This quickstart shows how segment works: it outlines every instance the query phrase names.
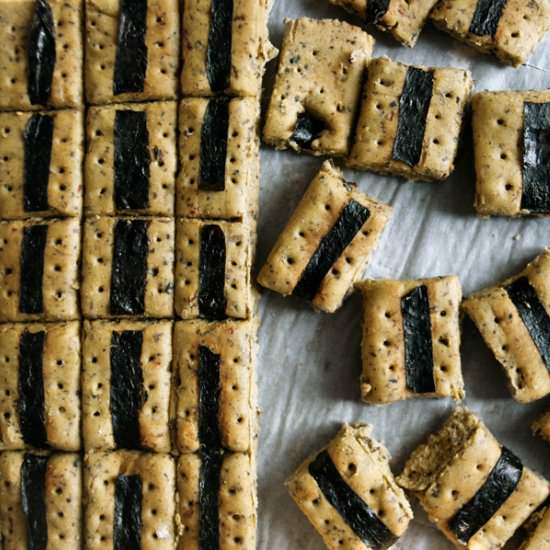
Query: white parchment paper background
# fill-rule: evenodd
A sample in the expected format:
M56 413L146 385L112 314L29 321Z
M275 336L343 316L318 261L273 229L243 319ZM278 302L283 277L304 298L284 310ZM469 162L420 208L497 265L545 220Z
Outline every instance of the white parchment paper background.
M359 397L361 307L358 296L351 297L335 315L318 314L298 300L265 292L261 304L260 350L257 365L262 414L259 453L259 550L321 550L325 546L290 498L283 483L306 456L325 444L343 422L368 422L374 426L374 435L385 443L392 454L394 471L399 471L409 452L450 413L454 404L447 400L416 400L378 407L361 404ZM356 181L362 191L394 206L394 215L365 274L372 278L413 278L458 273L467 294L514 273L546 246L550 246L550 219L478 219L473 212L474 173L469 116L454 175L444 183L407 183L396 178L346 171L347 180ZM520 456L527 465L550 477L550 445L531 436L528 424L550 405L550 399L523 406L510 399L503 373L470 322L463 323L462 356L467 395L465 404L481 415L498 438ZM512 69L472 50L428 25L413 50L401 47L387 35L370 30L377 40L374 55L387 55L401 61L427 65L464 67L472 71L478 90L550 88L550 37L539 47L529 64L549 68L549 73L529 67ZM320 164L321 159L262 149L262 181L258 260L260 266ZM284 17L337 17L357 24L360 20L329 6L327 0L276 0L270 20L272 42L280 47ZM415 502L415 521L395 548L416 550L451 549L451 545L433 528ZM271 63L266 80L266 97L270 94L275 63Z

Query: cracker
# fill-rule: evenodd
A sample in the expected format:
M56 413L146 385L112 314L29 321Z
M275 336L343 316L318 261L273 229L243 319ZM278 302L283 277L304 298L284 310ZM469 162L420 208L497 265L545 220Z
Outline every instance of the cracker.
M412 453L397 480L400 485L415 494L433 522L457 547L482 550L502 547L529 516L548 496L550 489L548 482L526 467L522 465L520 459L499 444L483 423L472 412L458 407L447 420L440 430L431 436Z
M462 294L460 282L457 276L447 276L434 278L404 281L390 280L366 280L355 285L363 294L363 317L361 394L364 400L370 403L386 403L416 397L451 397L458 400L464 398L464 385L461 372L459 310Z
M84 317L90 318L135 315L156 318L171 317L173 308L174 221L166 218L133 218L129 220L123 218L89 217L84 225L82 284L81 302ZM120 230L120 236L126 231L131 231L130 237L126 240L121 236L118 245L115 237ZM114 285L113 264L120 266L119 274ZM125 252L126 248L119 248L126 242L132 252ZM117 246L121 253L116 255ZM144 240L148 245L143 248Z
M329 161L325 161L320 170L311 183L274 246L258 277L258 283L285 296L296 294L311 300L315 308L328 312L333 312L340 307L345 297L351 292L353 284L362 274L367 263L390 216L391 207L379 202L356 190L354 185L345 181L341 172ZM339 243L332 245L330 239L338 223L343 223L341 228L346 234L346 242L339 238ZM363 221L364 217L354 216L349 220L345 215L351 204L368 217Z
M547 412L542 415L533 423L531 427L535 435L539 436L548 441L550 441L550 412Z
M521 0L509 0L497 3L489 11L490 17L483 13L483 6L480 0L441 0L429 15L433 23L442 30L482 52L495 54L502 62L516 66L525 63L550 26L550 7L545 0L532 0L528 2Z
M476 325L484 340L503 368L508 379L508 385L514 399L524 403L539 399L550 393L550 359L548 355L548 343L550 336L550 321L548 317L550 310L550 251L546 250L529 264L523 271L495 286L475 293L467 298L463 303L463 309ZM525 313L539 314L539 319L532 323L532 330L526 323ZM529 292L529 296L519 296L516 287L519 283L519 291ZM517 308L523 304L522 310Z
M280 149L290 148L318 155L342 156L348 154L355 115L359 104L361 84L374 44L374 39L359 28L337 20L317 20L302 18L295 20L287 20L277 74L267 113L263 134L263 138L266 143Z
M532 523L531 519L528 520L527 530L528 534L526 539L521 546L519 550L548 550L550 547L550 508L546 506L533 514L535 520L533 525L528 525Z
M23 321L40 319L49 321L78 319L78 265L80 249L80 228L78 219L65 219L67 220L20 221L0 222L0 311L0 321Z
M86 0L86 51L85 74L87 101L93 104L134 101L173 99L176 95L179 60L179 47L178 0L148 0L144 7L146 12L142 21L146 29L145 35L139 30L143 27L138 25L135 33L130 33L130 40L128 44L119 41L119 34L122 6L127 6L129 13L134 4L125 0ZM119 93L115 93L117 56L119 56L121 66L125 67L133 86L120 84ZM143 3L135 1L137 6L142 7Z
M469 72L461 69L447 68L433 68L405 65L382 57L370 61L368 69L369 77L363 90L361 107L353 145L347 164L355 169L375 171L379 173L399 175L411 180L444 180L453 172L465 107L474 84ZM423 109L417 109L421 95Z
M86 213L102 215L129 214L172 216L174 211L174 192L177 160L176 155L176 102L154 102L156 103L115 105L104 107L92 107L87 114L87 148L85 166L86 193L85 200Z
M84 479L84 545L88 550L113 548L113 540L117 518L115 518L115 495L117 480L122 476L139 476L141 483L141 505L141 513L138 518L123 516L117 521L127 522L126 528L130 530L130 520L135 518L139 522L137 535L141 540L141 548L145 550L164 549L174 549L176 537L174 520L175 514L175 461L170 455L146 453L131 451L117 451L113 452L90 452L85 456Z
M250 98L216 99L186 98L181 101L179 109L179 156L181 168L177 181L176 202L177 215L190 218L242 219L248 216L257 218L259 187L259 143L258 132L259 105L257 100ZM210 147L213 142L217 147Z
M307 459L293 475L287 483L290 495L323 539L328 549L390 547L396 539L404 534L413 515L410 505L404 493L395 481L389 465L390 455L384 446L371 437L369 425L349 425L345 424L330 442L320 451ZM346 494L346 499L338 498ZM331 494L330 488L335 488Z

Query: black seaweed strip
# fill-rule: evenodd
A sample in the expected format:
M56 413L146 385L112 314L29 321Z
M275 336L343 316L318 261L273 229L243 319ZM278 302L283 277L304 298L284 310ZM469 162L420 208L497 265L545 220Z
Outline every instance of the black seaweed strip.
M24 178L23 195L24 211L31 212L45 211L49 209L48 199L48 186L54 123L52 116L35 114L30 117L25 127L23 135L24 139Z
M415 166L420 160L426 125L426 120L429 109L433 91L433 73L414 67L409 67L404 86L400 99L398 127L393 147L392 158L406 163L411 166Z
M207 76L212 92L222 92L229 86L231 67L232 33L233 5L233 0L212 0L211 5L207 52L206 67Z
M416 393L435 393L435 385L433 373L432 332L430 313L430 306L428 298L428 289L424 284L415 288L405 296L401 298L401 308L404 339L406 384L407 388Z
M535 290L531 285L526 277L521 277L510 284L505 289L511 300L514 304L537 349L547 368L550 370L550 317L539 299Z
M18 393L17 410L21 432L25 443L36 448L47 448L47 434L45 424L45 406L43 372L43 352L46 335L44 331L36 332L25 331L21 334L19 346Z
M524 106L523 151L523 178L521 208L534 212L543 213L550 213L550 103L539 104L526 102Z
M29 454L25 453L20 472L20 485L21 507L26 519L26 527L27 537L26 546L27 550L46 550L48 543L48 529L46 503L46 477L48 457Z
M301 149L310 149L312 143L315 139L319 138L321 134L327 127L325 123L319 119L307 112L305 112L298 115L297 121L293 133L289 139L289 141L296 143Z
M223 461L223 454L220 452L203 453L201 455L201 462L199 476L199 548L202 550L219 550L219 506L220 478Z
M522 475L523 466L519 458L503 446L500 457L484 483L477 492L448 522L448 526L459 542L466 545L475 533L485 525L510 496L514 491Z
M226 248L224 232L220 226L211 224L202 227L200 233L200 256L199 279L199 294L198 298L199 310L199 315L203 318L210 320L222 320L226 318L225 277Z
M48 230L48 225L33 225L24 228L21 250L20 281L20 293L19 308L22 313L32 314L41 313L43 310L43 298L42 283L44 267L44 256Z
M470 25L469 31L474 34L480 36L492 36L496 33L503 10L507 0L478 0L475 12Z
M113 544L114 550L128 550L141 548L142 514L142 481L140 475L120 475L116 478L115 485L115 494L113 528Z
M143 331L125 331L119 332L113 331L111 337L110 362L111 373L110 380L110 404L113 433L117 447L127 449L141 449L141 444L139 421L139 414L146 400L141 362L141 356L143 340Z
M121 0L120 6L119 25L113 83L113 91L114 95L136 92L143 92L148 60L148 49L145 41L147 30L147 0Z
M225 187L225 166L226 162L229 119L229 98L224 97L210 99L204 115L201 132L200 155L200 168L199 189L206 191L223 191Z
M218 451L221 447L221 440L219 422L220 364L220 355L213 352L205 346L199 346L199 363L198 374L199 396L199 439L201 447L205 452Z
M332 266L350 243L370 216L369 209L352 199L344 208L334 226L322 239L316 251L312 256L303 272L299 281L293 291L294 295L310 300L314 298L324 278Z
M144 220L120 220L115 224L112 266L110 304L110 310L112 314L126 314L135 315L144 313L144 308L148 250L148 222Z
M326 499L358 537L370 548L377 550L389 548L395 542L396 537L379 518L376 514L350 487L341 476L330 457L327 451L322 451L310 464L308 468L309 473L315 480Z
M114 137L114 184L115 206L117 211L132 209L146 209L149 205L150 158L149 149L149 134L147 126L147 116L146 111L117 110L115 114Z
M47 104L50 98L54 69L56 61L55 36L55 30L52 12L47 0L37 0L29 34L27 78L27 90L31 104Z
M367 6L366 19L367 23L377 23L386 13L389 7L390 0L367 0Z

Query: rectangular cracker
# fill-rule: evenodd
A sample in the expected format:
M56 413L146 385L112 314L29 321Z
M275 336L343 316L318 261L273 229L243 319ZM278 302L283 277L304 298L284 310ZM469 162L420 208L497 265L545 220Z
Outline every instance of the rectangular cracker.
M191 218L235 219L240 220L248 216L257 218L259 187L259 143L258 130L259 104L257 99L249 98L218 99L186 98L181 101L179 109L179 156L181 169L177 180L176 201L176 215ZM217 156L218 149L209 147L213 141L222 144L226 152ZM227 128L221 122L216 115L218 111L224 112ZM219 177L212 178L209 174L221 172ZM204 173L206 178L202 179Z
M538 505L546 499L550 492L550 487L547 481L523 465L519 459L500 445L484 424L472 412L458 407L440 429L414 451L407 461L403 471L397 478L399 485L415 494L431 519L457 548L487 550L503 547ZM481 497L488 489L487 483L493 488L493 498L489 504L497 509L493 511L485 505L480 508L477 503L487 501ZM495 479L495 467L500 468L501 478ZM463 520L458 527L453 527L459 518ZM465 516L464 511L470 509L470 516ZM484 513L492 515L484 521ZM477 501L475 507L472 502L475 496ZM469 530L468 535L462 534Z
M0 113L0 130L2 137L0 144L0 182L0 217L7 219L59 216L79 216L81 212L83 191L82 174L83 123L81 111L43 111L34 114L29 112ZM45 131L41 129L43 122L48 126ZM35 146L39 143L45 143L45 148ZM46 158L46 162L41 163L40 158ZM38 193L35 186L40 186ZM30 154L25 152L26 146ZM49 169L47 163L49 157Z
M386 403L416 397L451 397L456 400L464 398L464 384L461 372L459 310L462 294L460 282L457 276L447 276L428 279L410 280L365 280L356 285L363 295L363 319L362 352L363 369L361 379L361 392L363 400L370 403ZM430 355L432 361L429 365L434 391L418 393L408 387L407 378L407 357L403 311L403 299L420 287L425 287L429 311L430 337ZM416 319L421 317L420 309L409 312ZM422 353L416 349L408 352L412 355ZM426 362L422 356L421 364Z
M175 98L177 89L177 74L179 63L179 7L178 0L147 0L146 5L147 10L145 20L146 33L143 40L146 51L145 79L135 89L142 87L141 91L132 91L115 94L113 90L116 62L119 43L119 24L121 20L121 5L133 5L123 0L86 0L86 58L85 67L86 97L89 103L98 104L118 102L159 100ZM134 58L138 63L141 58L136 52ZM136 71L132 71L135 79Z
M397 175L413 180L445 180L453 170L462 125L464 110L474 83L468 71L452 68L433 68L407 65L393 61L386 57L372 59L368 67L369 76L363 90L359 117L352 149L347 161L348 166L357 169ZM410 73L432 74L432 86L426 115L423 121L415 121L415 126L425 123L418 160L415 164L396 159L396 141L403 130L411 130L408 124L399 129L401 108L400 103ZM402 134L406 139L409 134Z
M550 374L549 367L528 330L517 308L505 288L519 279L527 279L529 286L536 295L545 312L550 312L550 284L549 280L550 264L550 251L546 250L518 273L495 286L472 294L462 304L463 310L474 322L486 343L504 369L508 380L508 385L514 399L524 403L539 399L550 393ZM541 336L543 344L549 335L548 331L543 331Z
M406 530L413 514L405 494L395 481L389 465L390 455L384 446L371 437L371 427L367 425L351 425L344 424L338 433L322 450L308 458L286 483L291 496L322 538L328 549L353 548L390 547ZM341 514L347 506L357 524L354 529L353 523ZM326 485L336 487L336 483L343 487L341 491L330 494L325 489ZM343 494L344 489L351 495L344 504L334 495ZM332 470L332 483L326 481L329 476L319 476ZM379 534L378 539L369 540L368 532ZM370 518L366 520L366 510L370 510ZM364 536L360 529L366 530Z
M535 512L524 527L527 531L527 537L521 546L519 550L550 550L550 508L547 501L540 509Z
M325 161L320 170L311 183L274 246L266 262L258 275L258 281L261 285L285 296L295 293L305 270L316 253L323 239L331 232L347 205L354 202L369 210L370 214L341 254L324 275L311 301L315 308L327 312L333 312L340 307L344 299L352 290L353 283L361 277L370 255L375 248L381 234L391 214L391 207L379 202L356 190L354 185L345 181L341 172L329 161Z
M55 548L61 550L73 550L81 547L81 533L82 523L80 501L81 503L81 460L78 454L69 453L47 455L44 490L44 501L46 510L47 542L49 548ZM28 522L24 512L21 496L21 469L25 459L26 452L0 452L0 484L3 490L0 502L0 538L6 550L25 550L29 548L28 531ZM39 520L33 516L33 522Z
M260 96L262 79L266 63L275 56L276 51L269 41L267 23L271 4L270 0L235 0L228 4L232 6L232 13L223 14L223 4L218 2L219 10L216 21L220 27L213 27L212 0L184 0L182 8L182 54L181 91L184 96L200 97L213 95L220 92L233 96Z
M172 216L174 211L174 192L177 162L176 149L176 122L177 114L175 102L155 102L143 104L120 104L103 107L93 107L88 110L87 119L87 147L85 163L85 180L86 184L85 205L86 214L106 215L129 214L160 216ZM127 123L122 117L129 112L134 113L144 113L145 121L138 119L139 127L145 126L145 132L124 147L123 126L129 127L128 132L132 135L133 122ZM146 188L136 201L136 192L131 193L132 183L136 186L140 183ZM138 175L140 178L124 178L124 173ZM144 157L149 161L143 162Z
M140 219L145 223L148 243L146 263L145 286L143 302L144 308L143 313L128 313L128 315L137 315L154 318L167 318L172 316L173 306L173 290L174 232L174 221L167 218L134 218L130 220L97 216L88 218L84 224L82 283L81 303L83 316L87 318L115 317L127 314L113 312L111 306L111 291L114 239L117 223L130 223Z
M125 331L140 332L142 340L139 352L139 364L143 381L141 387L144 394L144 400L137 415L140 448L158 452L169 452L171 448L170 434L171 402L172 323L168 321L151 322L123 321L114 322L104 321L84 322L83 344L83 370L82 379L83 401L82 409L84 446L86 450L112 450L119 447L114 434L111 398L111 382L112 378L111 359L114 332L119 335ZM129 380L127 391L132 394L139 391L134 380ZM120 420L122 426L133 415L127 410L127 415ZM133 350L127 350L125 355L130 355Z
M70 320L78 318L78 269L80 250L80 228L78 218L62 220L37 220L0 222L0 307L0 321L59 320ZM21 297L22 257L25 234L36 235L36 226L45 226L43 257L34 249L28 250L27 261L23 270L25 279L32 277L30 284L34 296L41 288L43 302L36 307L36 312L26 313L21 311L20 302ZM43 266L43 274L39 276Z
M139 476L142 484L140 537L142 550L172 550L175 546L176 537L175 522L175 460L167 454L157 454L129 451L101 452L89 452L85 457L84 474L84 546L90 550L104 550L113 548L115 500L115 484L119 476Z
M359 28L337 20L317 20L302 18L287 21L279 61L278 70L263 129L263 138L266 143L280 149L290 148L316 155L342 156L348 154L355 115L358 107L361 87L366 67L374 45L374 39Z

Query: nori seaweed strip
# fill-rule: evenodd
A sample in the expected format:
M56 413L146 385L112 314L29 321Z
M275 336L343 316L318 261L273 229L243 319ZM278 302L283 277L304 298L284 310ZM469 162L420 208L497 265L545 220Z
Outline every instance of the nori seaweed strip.
M27 90L31 104L45 104L49 101L56 59L55 36L55 28L51 8L47 0L36 0L35 9L29 34L29 40L27 48Z
M200 231L199 288L198 303L200 317L210 320L222 320L226 318L225 277L226 246L224 232L219 225L210 224L202 227Z
M48 457L29 454L25 454L23 460L20 471L20 487L21 507L26 520L26 531L27 535L26 546L27 550L46 550L48 543L48 530L46 500L46 475L47 471Z
M112 265L110 301L110 310L112 314L128 314L132 315L143 314L144 310L148 247L148 222L144 220L118 220L115 226Z
M18 394L17 407L20 429L25 443L36 448L47 448L47 433L45 425L45 403L43 373L43 354L46 335L45 331L35 332L24 331L21 335L19 345Z
M202 550L219 550L219 496L221 483L220 478L223 461L223 454L219 452L206 453L202 452L199 476L199 548Z
M148 50L145 41L147 29L147 0L120 0L120 7L119 24L113 82L113 95L136 92L143 92L148 60Z
M223 191L225 187L225 169L227 149L229 118L229 97L224 97L210 99L204 115L201 132L200 155L200 174L198 186L200 190L209 191Z
M110 401L111 419L114 439L117 447L127 449L142 449L139 422L139 414L146 400L146 393L144 389L144 382L141 364L141 356L143 340L143 331L113 331L111 336L110 363L111 372L110 379Z
M303 149L307 149L311 147L312 142L316 139L320 137L321 133L326 129L326 124L322 121L307 112L305 112L298 115L297 121L293 132L288 141L294 142Z
M24 170L23 203L25 212L32 212L45 211L49 209L48 198L48 186L54 124L53 117L49 115L34 114L30 117L23 132L24 144Z
M499 459L486 480L477 492L448 522L448 527L461 544L467 544L471 537L483 527L511 495L514 491L522 475L523 466L519 458L503 446Z
M521 208L533 212L546 213L550 212L550 103L535 103L525 102L523 116L524 120L523 133L523 175Z
M218 416L219 412L220 376L220 355L213 352L208 348L204 346L199 346L199 363L198 374L199 396L199 439L201 447L205 452L216 451L221 448L221 440Z
M479 36L491 36L495 35L505 5L508 0L478 0L475 12L470 25L469 32Z
M208 37L206 67L207 77L212 92L222 92L229 86L231 67L232 35L233 0L211 0L210 23Z
M540 301L534 288L529 282L528 277L520 277L504 288L515 306L527 330L547 368L550 370L550 317L542 303Z
M115 114L114 135L114 194L116 211L132 209L146 209L149 205L150 156L149 151L149 134L147 126L147 115L145 111L117 110Z
M415 288L402 298L400 303L401 309L404 340L406 384L407 388L416 393L435 393L435 385L433 373L432 332L430 313L430 306L428 298L428 289L424 284Z
M141 548L142 514L142 481L140 475L125 475L121 474L116 478L115 485L115 494L113 528L113 550L122 550L137 549Z
M293 291L294 295L310 300L315 297L324 278L330 269L353 239L370 216L369 209L354 200L350 200L329 232L324 236L315 252L312 256L303 272L299 281Z
M392 158L403 162L414 167L420 160L426 125L426 120L433 92L433 71L427 71L414 67L408 67L404 86L399 103L399 115L398 126L393 147Z
M390 0L367 0L367 6L366 19L367 23L377 23L386 13L389 7Z
M335 509L345 522L367 547L377 550L382 550L390 547L397 538L379 518L375 512L352 490L339 473L328 453L325 449L309 464L308 471L315 480L330 505Z
M44 256L48 230L48 225L32 225L24 228L21 250L20 277L20 293L19 308L22 313L33 314L41 313L43 310L43 298L42 283L44 267Z

